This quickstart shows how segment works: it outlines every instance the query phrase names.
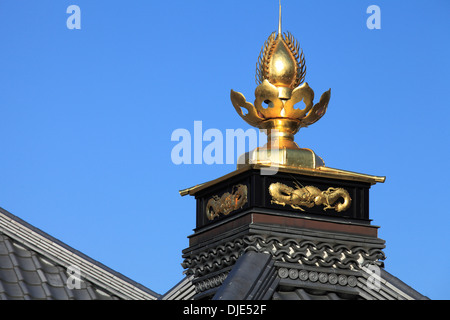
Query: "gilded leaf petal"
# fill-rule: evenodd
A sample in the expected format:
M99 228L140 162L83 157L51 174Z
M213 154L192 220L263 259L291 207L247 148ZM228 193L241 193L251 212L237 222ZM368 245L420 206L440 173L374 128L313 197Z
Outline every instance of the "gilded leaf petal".
M313 106L314 95L314 91L309 87L308 83L305 82L300 86L294 89L291 96L291 99L286 101L285 106L287 117L294 119L301 119L310 111ZM294 106L298 103L302 101L302 99L306 107L302 109L294 108Z
M259 116L258 117L257 111L253 105L249 102L247 102L243 94L242 93L231 90L230 96L233 105L238 114L240 115L242 119L252 126L258 126L259 123L265 119ZM245 116L241 108L245 108L248 112Z
M278 88L270 83L268 80L264 80L261 85L258 86L255 90L255 106L258 111L266 118L274 118L281 117L281 112L283 108L283 103L278 97ZM264 108L262 105L262 102L270 101L268 108Z
M313 107L309 113L301 122L301 127L306 127L314 123L320 119L326 112L331 95L331 89L329 89L329 90L323 93L318 103Z

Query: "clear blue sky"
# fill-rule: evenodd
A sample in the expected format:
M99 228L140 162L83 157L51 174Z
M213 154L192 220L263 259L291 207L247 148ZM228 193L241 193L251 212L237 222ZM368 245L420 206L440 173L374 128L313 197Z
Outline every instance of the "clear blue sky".
M181 254L195 225L195 199L180 196L178 190L219 177L235 169L235 165L176 165L171 162L172 132L179 128L193 130L194 121L201 120L204 128L233 129L249 127L236 113L229 99L230 88L240 92L253 101L255 65L260 49L269 34L277 28L278 0L216 1L0 0L0 206L80 251L159 293L163 293L182 279ZM370 209L373 225L380 225L379 236L387 242L385 269L431 299L449 299L450 189L449 178L450 64L450 2L445 0L415 1L324 1L283 0L283 27L296 37L305 53L307 68L306 80L318 97L331 87L331 100L327 113L320 121L295 135L299 146L311 148L331 167L387 177L386 182L372 187ZM68 5L77 4L81 10L81 30L69 30L66 25ZM377 4L381 10L381 30L369 30L366 25L368 5Z

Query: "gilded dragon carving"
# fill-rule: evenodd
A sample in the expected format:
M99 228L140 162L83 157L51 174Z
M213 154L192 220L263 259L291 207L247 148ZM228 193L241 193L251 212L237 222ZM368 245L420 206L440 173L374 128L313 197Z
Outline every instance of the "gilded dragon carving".
M206 215L208 220L212 220L219 216L220 214L227 215L232 212L243 207L247 202L247 186L240 184L233 187L232 193L227 192L220 197L217 195L212 196L208 201L206 205Z
M352 200L347 190L340 188L335 188L331 187L322 192L319 188L312 186L301 187L295 182L296 189L280 183L272 183L269 187L269 192L272 197L271 203L282 205L289 205L293 208L305 211L302 207L313 208L311 207L323 205L324 206L323 210L333 209L337 212L342 212L347 210L350 206ZM336 202L342 197L343 202Z

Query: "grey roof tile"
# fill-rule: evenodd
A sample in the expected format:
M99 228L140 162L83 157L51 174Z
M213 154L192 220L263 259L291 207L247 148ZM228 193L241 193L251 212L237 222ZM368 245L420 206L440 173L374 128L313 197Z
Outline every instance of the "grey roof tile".
M31 249L26 248L23 244L17 242L4 234L0 234L0 300L17 300L15 299L32 300L103 300L120 299L116 295L101 289L89 281L83 278L80 279L80 289L70 289L67 284L69 275L66 268L52 261Z
M76 289L72 290L73 295L75 300L95 300L95 294L91 295L87 289L86 288L82 288L80 289Z
M29 291L27 287L27 284L22 281L19 281L18 283L23 293L23 295L29 295Z
M0 269L13 269L14 267L14 266L9 256L9 254L7 255L0 255Z
M299 296L293 291L289 291L291 292L275 292L272 298L274 300L299 300Z
M25 248L21 245L16 242L14 242L12 246L14 254L15 254L20 257L31 257L31 252Z
M21 272L20 268L15 268L14 270L17 277L17 280L20 282L24 280L23 276L22 275L22 270Z
M13 254L9 254L8 256L13 266L14 267L18 267L19 265L19 263L15 255Z
M0 269L0 280L2 280L2 282L7 282L11 283L18 282L18 278L16 273L14 269L10 268L5 269L1 268Z
M41 262L40 267L46 274L51 274L49 273L55 274L59 274L59 270L57 266L53 265L48 263L45 259L39 258L39 262Z
M3 237L3 242L8 254L14 251L13 247L11 243L10 238L9 238L6 236Z
M285 272L279 273L284 269L299 270L297 269L313 270L315 274L329 272L333 275L336 269L311 266L300 266L296 263L279 262L273 263L271 255L250 251L245 253L238 259L225 280L216 290L212 299L235 300L251 299L262 300L268 299L279 300L372 300L428 299L382 269L379 279L380 283L379 288L368 285L367 277L372 274L366 274L364 270L339 270L340 273L349 275L349 280L347 284L338 284L320 280L302 279L295 272L293 277L289 271L289 278ZM173 296L181 286L177 286L161 298ZM207 296L198 294L193 299L202 299ZM350 277L355 280L350 283ZM188 282L186 278L182 283ZM278 272L272 272L278 268Z
M268 296L272 296L273 291L278 284L276 273L276 269L273 267L274 262L270 254L248 251L239 258L234 266L221 286L214 295L213 300L249 300L269 298ZM271 293L267 295L266 293Z
M94 293L96 298L96 300L117 300L117 297L110 295L107 293L99 289L95 289Z
M9 251L7 247L6 248L5 238L4 236L0 234L0 255L8 255L9 253Z
M23 296L11 296L7 293L4 293L2 296L2 300L25 300L25 297Z
M159 300L187 300L192 299L192 298L196 293L195 286L192 282L195 276L191 275L185 277L172 288L165 294L160 297Z
M66 286L65 286L61 288L65 290L65 294L66 294L68 298L66 298L70 300L74 300L76 299L75 290L70 289Z
M321 292L316 291L314 292L308 291L302 288L290 291L284 291L280 290L274 293L272 299L277 300L343 300L343 298L333 292L329 292L325 291ZM346 295L346 299L350 298L355 299L359 298L355 295L351 296Z
M37 271L37 270L33 271L21 271L21 274L23 278L23 281L29 285L41 285L42 281Z
M68 290L64 287L57 287L47 286L46 289L47 289L49 293L46 292L47 296L54 300L68 300L72 298L73 296L68 294L68 292L70 292L73 290Z
M18 282L11 283L7 282L3 282L3 287L4 291L9 297L14 298L14 297L18 298L23 297L23 293L24 294Z
M50 291L48 284L44 282L43 284L42 282L42 288L47 298L51 300L52 294L51 289Z
M62 287L66 285L66 282L64 282L59 273L46 273L45 276L47 280L48 285L52 286L53 287Z
M27 285L27 287L28 295L33 299L46 299L47 297L47 295L42 286L43 285Z
M48 281L46 275L45 277L45 273L40 269L37 269L36 272L38 276L39 277L41 282L43 282L43 283Z
M27 271L32 271L36 270L36 267L31 256L28 257L20 256L17 255L15 256L18 263L17 267L22 270Z
M1 208L0 209L0 299L53 299L58 300L83 299L144 299L155 300L160 296L151 290L98 262L47 234ZM80 288L69 288L68 283L70 276L67 271L68 265L75 265L82 270Z

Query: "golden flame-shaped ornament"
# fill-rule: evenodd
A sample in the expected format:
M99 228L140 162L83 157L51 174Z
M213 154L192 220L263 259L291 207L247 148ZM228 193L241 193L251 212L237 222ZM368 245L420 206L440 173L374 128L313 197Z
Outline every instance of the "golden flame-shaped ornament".
M279 92L280 98L289 100L292 90L300 85L304 81L306 73L305 59L303 52L300 48L298 43L290 33L284 34L278 33L277 36L274 31L266 41L261 51L257 64L256 78L257 84L261 84L266 80L278 88Z
M231 90L231 101L238 114L250 125L266 131L268 138L267 144L257 148L240 156L238 160L238 168L247 167L265 169L262 174L274 174L278 172L278 166L284 173L298 173L306 175L335 179L364 182L372 185L379 182L385 182L385 177L363 174L329 167L325 166L323 160L310 149L299 147L294 141L294 136L300 128L309 126L319 120L326 112L330 97L330 90L323 93L318 102L314 104L314 92L305 81L306 69L304 55L297 42L290 33L281 34L281 3L278 29L278 33L273 32L266 41L263 46L257 62L255 99L253 104L247 101L242 93ZM324 191L312 186L301 187L297 186L296 190L279 183L272 183L269 187L269 193L272 197L272 202L284 205L290 205L295 209L301 209L299 206L324 205L326 209L333 209L338 212L347 210L351 199L350 195L337 188L331 187ZM222 202L217 202L218 196L212 198L208 205L208 219L214 219L215 212L220 209L222 213L230 209L236 208L242 203L237 200L246 200L247 191L244 190L244 197L234 197L237 193L231 196L236 205L230 203L230 194L225 195ZM194 196L198 192L216 184L218 180L209 182L179 191L182 196L189 194ZM335 196L342 196L344 203L334 206ZM303 108L296 107L302 100L304 104ZM225 209L221 207L224 201L229 204ZM294 190L297 198L291 196Z
M241 156L238 162L238 166L249 163L268 163L288 166L312 168L324 166L323 160L315 154L312 150L301 148L294 142L294 135L302 127L306 127L318 121L326 112L330 96L330 90L323 93L318 103L314 104L314 92L304 80L306 75L305 57L297 41L289 32L281 33L281 3L280 5L278 33L274 32L270 35L263 45L257 62L256 81L258 85L255 91L255 99L254 104L247 102L243 94L231 90L231 101L237 112L247 123L260 129L267 130L268 141L266 145ZM305 105L303 109L293 107L302 100ZM242 107L247 110L245 115Z

